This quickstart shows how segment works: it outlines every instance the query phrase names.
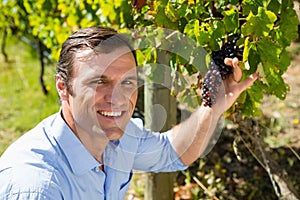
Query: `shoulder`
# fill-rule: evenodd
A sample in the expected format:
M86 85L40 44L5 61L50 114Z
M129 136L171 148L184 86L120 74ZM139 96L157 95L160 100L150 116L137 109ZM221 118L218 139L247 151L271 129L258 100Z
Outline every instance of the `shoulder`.
M60 150L56 141L54 137L51 136L50 131L46 131L46 129L52 122L55 118L56 115L52 115L41 122L35 127L23 135L10 145L2 155L0 159L0 170L5 166L9 166L14 165L26 163L26 162L31 163L38 163L43 162L48 163L50 162L54 164L58 154L60 154Z
M0 172L0 199L60 199L61 196L60 187L57 180L56 182L55 174L54 170L49 168L43 168L42 166L38 166L23 164L24 165L19 165L3 169Z
M62 161L58 160L61 153L54 139L49 137L44 130L45 124L50 123L53 119L53 115L42 122L34 128L22 136L7 149L0 158L0 199L45 199L45 195L55 194L51 196L59 195L60 188L58 184L57 178L59 175ZM53 199L49 197L48 199Z

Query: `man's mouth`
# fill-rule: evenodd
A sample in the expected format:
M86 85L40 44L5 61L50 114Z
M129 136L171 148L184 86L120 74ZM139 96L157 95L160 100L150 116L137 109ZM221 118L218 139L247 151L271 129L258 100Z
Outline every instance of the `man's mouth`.
M119 117L123 114L122 113L121 111L115 112L102 111L98 111L99 114L106 117Z

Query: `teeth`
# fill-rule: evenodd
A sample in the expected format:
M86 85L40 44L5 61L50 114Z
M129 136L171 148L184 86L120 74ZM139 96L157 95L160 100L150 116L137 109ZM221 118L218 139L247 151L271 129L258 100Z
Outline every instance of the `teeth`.
M111 112L101 111L100 114L104 116L113 117L117 117L121 116L122 112Z

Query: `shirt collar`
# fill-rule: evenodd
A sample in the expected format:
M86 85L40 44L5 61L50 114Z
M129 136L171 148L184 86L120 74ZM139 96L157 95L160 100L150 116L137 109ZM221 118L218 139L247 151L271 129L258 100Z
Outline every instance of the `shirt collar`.
M128 173L132 170L133 165L135 156L136 156L141 135L140 124L136 122L136 120L131 119L127 126L123 136L118 140L110 141L107 146L104 153L104 165L105 165L115 169L113 170L122 171Z
M61 115L61 112L59 112L56 117L52 125L53 134L62 150L65 155L74 174L79 176L84 174L91 170L92 169L99 166L100 164L89 152L75 135L63 119Z

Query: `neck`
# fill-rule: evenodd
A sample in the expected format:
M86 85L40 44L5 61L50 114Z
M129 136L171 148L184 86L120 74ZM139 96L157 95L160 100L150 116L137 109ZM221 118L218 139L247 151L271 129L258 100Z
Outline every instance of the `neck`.
M94 134L90 134L84 130L82 130L79 126L74 133L79 139L81 142L91 154L97 161L102 163L102 156L104 152L107 145L108 145L109 141L106 137L100 136Z
M74 119L72 114L65 109L62 109L62 117L65 121L72 131L85 147L97 161L102 163L102 156L105 149L109 142L108 138L104 136L104 134L99 131L92 130L92 128L89 132L87 129L83 129Z

